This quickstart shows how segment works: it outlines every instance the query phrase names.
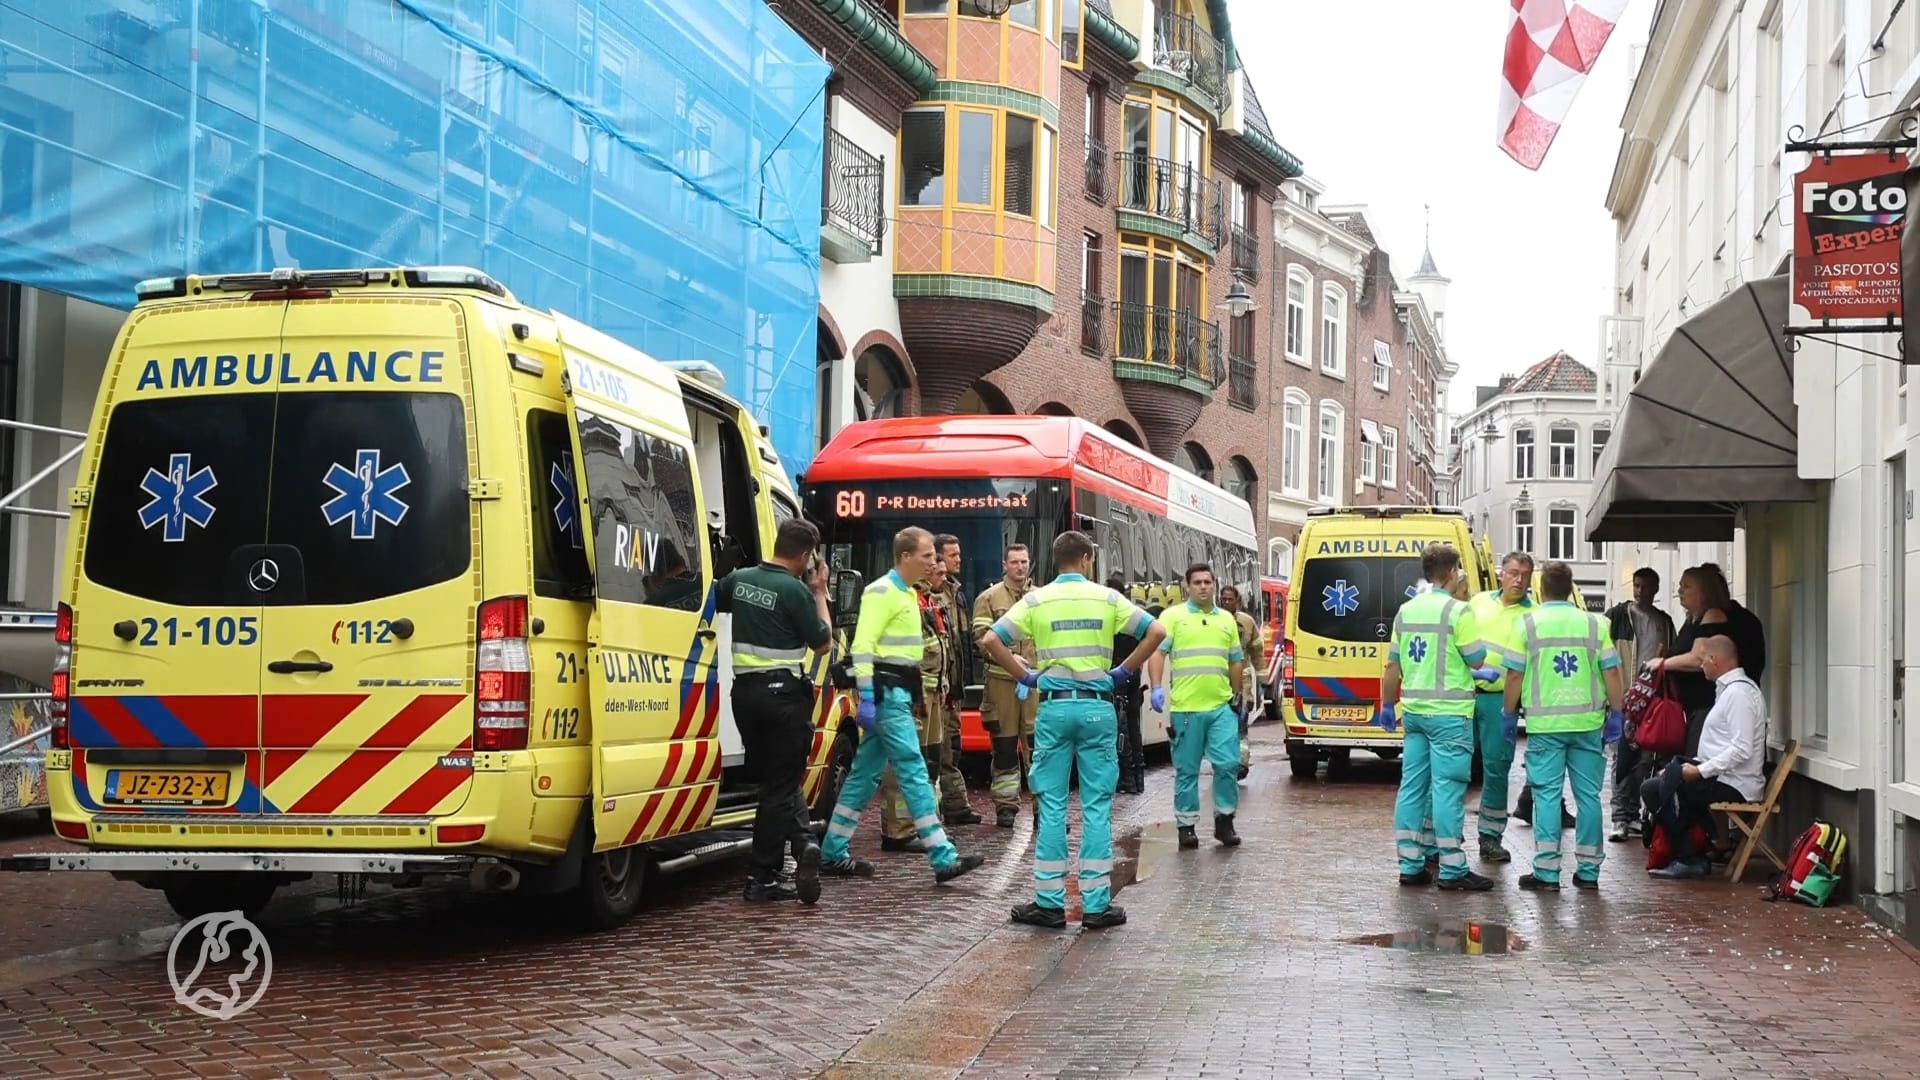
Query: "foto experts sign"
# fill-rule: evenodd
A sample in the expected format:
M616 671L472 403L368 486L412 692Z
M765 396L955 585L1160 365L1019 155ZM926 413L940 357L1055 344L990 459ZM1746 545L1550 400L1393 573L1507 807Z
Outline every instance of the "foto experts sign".
M1792 297L1788 324L1793 327L1815 327L1832 320L1899 321L1902 310L1900 249L1907 203L1905 155L1870 152L1855 154L1814 153L1794 181L1794 244L1792 262Z

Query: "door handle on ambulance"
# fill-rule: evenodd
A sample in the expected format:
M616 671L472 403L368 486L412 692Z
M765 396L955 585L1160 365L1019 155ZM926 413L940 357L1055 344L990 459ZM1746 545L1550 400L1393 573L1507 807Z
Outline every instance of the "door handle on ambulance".
M306 673L308 672L327 673L333 670L334 665L327 661L309 661L277 660L266 665L270 673L281 674Z
M697 636L705 640L711 641L717 639L717 630L709 627L697 630Z

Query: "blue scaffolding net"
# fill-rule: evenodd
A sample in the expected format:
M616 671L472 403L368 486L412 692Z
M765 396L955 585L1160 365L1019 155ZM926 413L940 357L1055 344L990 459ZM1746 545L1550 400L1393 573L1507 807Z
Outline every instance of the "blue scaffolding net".
M0 0L0 279L129 308L134 282L149 277L294 267L466 264L483 268L531 305L561 311L664 360L710 360L768 424L787 467L799 471L812 457L825 65L761 0L68 0L50 5Z

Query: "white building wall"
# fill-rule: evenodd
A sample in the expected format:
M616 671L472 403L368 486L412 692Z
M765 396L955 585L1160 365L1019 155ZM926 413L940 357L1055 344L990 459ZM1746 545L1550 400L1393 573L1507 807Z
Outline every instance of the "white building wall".
M1629 109L1627 139L1646 137L1652 153L1644 177L1612 194L1618 231L1616 313L1644 319L1644 362L1650 362L1679 323L1739 282L1782 271L1791 246L1792 178L1807 156L1782 152L1789 135L1860 140L1896 136L1897 121L1883 118L1920 97L1920 4L1870 0L1666 0L1655 28L1660 37L1640 67L1642 107ZM1920 576L1920 536L1909 518L1914 478L1904 465L1920 434L1908 423L1905 380L1892 335L1843 338L1849 348L1807 339L1793 358L1801 476L1826 482L1820 503L1750 508L1730 566L1736 591L1768 623L1768 694L1777 740L1801 739L1803 774L1838 793L1865 793L1859 804L1873 839L1864 856L1873 878L1854 883L1861 893L1889 891L1912 881L1901 850L1908 817L1920 818L1920 738L1906 739L1895 683L1916 665L1904 645L1920 627L1912 594ZM1665 552L1624 543L1614 549L1615 580L1662 555L1682 566L1711 557L1712 544ZM1661 59L1677 74L1662 78Z

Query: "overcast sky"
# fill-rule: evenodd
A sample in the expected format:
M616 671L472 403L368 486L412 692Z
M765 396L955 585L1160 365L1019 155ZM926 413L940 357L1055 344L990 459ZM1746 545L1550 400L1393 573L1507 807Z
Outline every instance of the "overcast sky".
M1303 160L1308 174L1326 185L1325 204L1361 203L1401 282L1420 265L1424 203L1432 207L1432 250L1439 268L1449 279L1446 345L1458 368L1449 403L1457 411L1472 403L1472 387L1524 369L1560 348L1592 367L1601 317L1612 309L1614 227L1603 205L1619 141L1619 119L1627 99L1630 51L1648 36L1655 0L1631 0L1538 172L1526 170L1497 148L1498 90L1511 6L1503 0L1263 0L1232 5L1235 41L1281 144Z

